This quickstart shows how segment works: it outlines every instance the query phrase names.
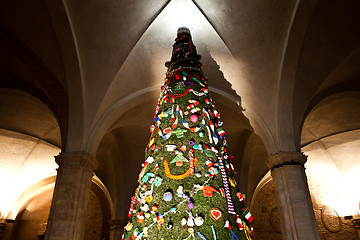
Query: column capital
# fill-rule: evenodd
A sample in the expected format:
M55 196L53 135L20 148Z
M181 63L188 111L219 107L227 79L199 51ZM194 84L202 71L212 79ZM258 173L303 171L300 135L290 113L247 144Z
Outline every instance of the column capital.
M360 229L360 219L352 219L352 221L354 225L354 226L356 229Z
M3 233L5 229L7 224L6 221L1 221L0 224L0 238L1 240L2 233ZM2 218L1 220L3 220Z
M128 220L126 219L114 219L110 221L110 224L111 230L119 229L123 229L126 224L127 224Z
M81 167L90 168L88 169L94 170L98 167L98 163L95 157L92 155L85 152L61 152L59 155L55 156L55 161L60 167L64 166L65 167Z
M301 165L303 166L306 162L308 157L301 152L280 152L270 156L267 161L267 166L272 170L275 168L284 167L282 166L289 165Z

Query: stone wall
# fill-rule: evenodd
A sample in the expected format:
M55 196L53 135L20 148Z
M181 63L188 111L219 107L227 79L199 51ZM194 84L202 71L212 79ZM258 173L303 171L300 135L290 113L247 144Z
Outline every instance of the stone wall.
M318 226L321 240L358 240L357 234L351 219L346 219L343 217L338 216L335 210L330 207L325 205L322 200L329 190L324 188L314 177L309 177L308 181L316 219ZM251 211L254 218L253 225L255 232L255 236L256 240L282 240L279 219L279 213L276 204L275 191L272 180L259 189L257 189L252 202Z

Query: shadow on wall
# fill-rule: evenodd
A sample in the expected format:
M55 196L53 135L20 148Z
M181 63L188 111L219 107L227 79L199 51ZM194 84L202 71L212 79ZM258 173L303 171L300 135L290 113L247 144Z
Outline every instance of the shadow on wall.
M214 96L215 104L221 115L222 120L224 123L224 130L227 132L228 150L229 155L233 155L234 159L233 163L238 174L235 175L236 180L238 181L240 190L248 196L247 202L250 207L251 199L257 185L264 176L268 170L265 162L268 157L268 155L262 140L254 131L249 121L243 113L242 102L241 98L232 87L232 85L225 77L219 65L213 57L208 49L199 47L198 51L202 56L203 69L204 75L208 77L208 81L210 92ZM206 44L199 44L202 46L206 46Z

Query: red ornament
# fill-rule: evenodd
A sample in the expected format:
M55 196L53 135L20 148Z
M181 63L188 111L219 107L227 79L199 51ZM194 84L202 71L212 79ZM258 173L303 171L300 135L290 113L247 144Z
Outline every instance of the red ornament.
M221 219L223 214L222 213L220 209L216 208L212 208L209 210L210 216L213 220L218 221Z

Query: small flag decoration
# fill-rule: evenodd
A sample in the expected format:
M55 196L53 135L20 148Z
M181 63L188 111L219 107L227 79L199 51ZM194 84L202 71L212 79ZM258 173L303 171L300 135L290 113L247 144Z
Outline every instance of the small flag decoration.
M246 208L242 215L250 222L254 221L253 220L253 218L248 209Z

